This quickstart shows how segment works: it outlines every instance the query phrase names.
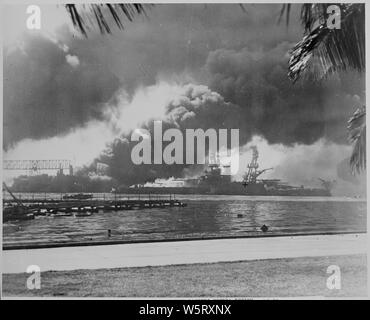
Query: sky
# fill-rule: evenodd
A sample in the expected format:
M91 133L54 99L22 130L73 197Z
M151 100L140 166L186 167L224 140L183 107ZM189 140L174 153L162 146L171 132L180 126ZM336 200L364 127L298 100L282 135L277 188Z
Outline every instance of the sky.
M344 165L351 153L346 128L348 119L358 106L364 103L365 91L364 75L348 72L320 81L303 78L293 85L287 77L289 50L302 38L303 32L299 19L299 5L293 6L289 25L278 23L280 4L245 5L245 11L236 4L167 4L148 8L146 16L136 17L132 23L124 19L125 30L114 29L112 35L101 35L97 29L89 30L87 39L74 29L64 6L41 5L41 30L26 29L27 7L23 5L7 5L3 11L4 51L4 159L69 159L77 166L89 165L97 161L109 163L112 174L126 185L157 177L184 176L193 170L184 166L167 167L149 166L137 168L130 161L130 133L137 128L151 128L152 120L162 120L167 127L185 128L238 128L240 132L241 153L240 170L236 178L241 177L251 156L251 145L256 144L260 150L260 167L275 167L264 176L282 178L297 184L316 184L318 177L338 180L350 186L358 181L347 174L348 169Z

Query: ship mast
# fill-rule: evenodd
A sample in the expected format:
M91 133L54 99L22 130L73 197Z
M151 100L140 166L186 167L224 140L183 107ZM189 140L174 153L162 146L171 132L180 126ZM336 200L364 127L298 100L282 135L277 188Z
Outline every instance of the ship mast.
M256 146L251 147L253 151L252 160L247 166L248 169L246 175L244 176L244 180L243 184L245 185L252 184L257 182L257 178L263 173L269 170L273 169L274 168L269 168L261 170L258 170L259 165L258 162L258 158L259 154Z
M256 182L257 174L257 170L259 166L257 161L258 159L258 151L256 146L252 146L253 154L251 164L250 162L247 166L248 170L246 175L245 177L245 181L247 184Z

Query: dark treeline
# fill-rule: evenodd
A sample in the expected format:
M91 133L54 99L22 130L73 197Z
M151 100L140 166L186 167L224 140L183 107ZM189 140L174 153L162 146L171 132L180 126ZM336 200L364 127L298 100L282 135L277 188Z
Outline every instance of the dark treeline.
M110 192L113 187L117 187L117 182L113 179L109 180L109 179L92 178L84 175L73 175L75 176L64 175L50 176L46 174L34 176L20 176L14 179L11 190L15 192L59 192L64 193L71 192Z

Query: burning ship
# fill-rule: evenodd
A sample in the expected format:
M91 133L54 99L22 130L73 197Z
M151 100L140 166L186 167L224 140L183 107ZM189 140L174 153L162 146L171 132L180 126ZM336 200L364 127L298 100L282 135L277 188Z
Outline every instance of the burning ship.
M263 179L259 177L267 171L273 168L259 170L258 157L259 156L257 147L253 146L253 153L251 162L247 166L247 171L242 181L232 181L230 174L224 174L230 167L226 165L221 166L219 163L209 163L204 173L199 178L187 179L175 179L169 180L157 179L154 183L143 185L135 185L120 192L131 193L146 193L201 194L236 195L267 196L331 196L331 189L334 183L320 179L323 188L309 188L302 186L292 186L278 179Z
M283 196L331 196L331 189L333 185L333 182L327 181L319 178L322 184L323 188L306 188L303 186L291 186L284 182L279 179L259 179L260 176L265 172L274 168L269 168L261 170L258 170L259 166L258 161L258 150L254 145L253 150L253 154L251 163L247 165L248 170L244 177L243 185L245 189L246 194L251 195L260 195Z

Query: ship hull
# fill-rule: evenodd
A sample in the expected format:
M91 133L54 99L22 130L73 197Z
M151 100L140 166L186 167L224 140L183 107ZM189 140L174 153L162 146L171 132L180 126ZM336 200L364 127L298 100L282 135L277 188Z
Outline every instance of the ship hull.
M307 188L281 189L268 190L261 184L257 184L244 187L242 183L233 182L227 185L195 187L149 187L127 188L119 190L120 193L135 194L201 194L208 195L206 194L221 195L239 195L262 196L331 196L331 194L328 190L316 188L311 189Z
M270 187L263 183L254 183L245 186L246 194L251 195L279 196L332 196L329 190L321 188L313 188L297 187L289 186L285 185L276 187Z
M287 189L289 190L283 189L278 189L270 190L266 189L262 186L263 187L250 187L246 186L246 192L244 192L248 195L252 195L256 196L260 195L271 196L322 196L331 196L330 190L315 188L305 188Z

